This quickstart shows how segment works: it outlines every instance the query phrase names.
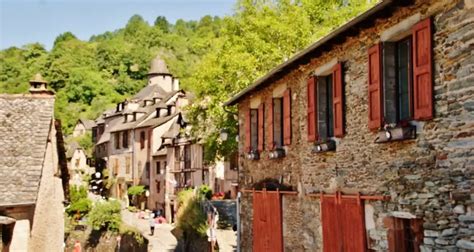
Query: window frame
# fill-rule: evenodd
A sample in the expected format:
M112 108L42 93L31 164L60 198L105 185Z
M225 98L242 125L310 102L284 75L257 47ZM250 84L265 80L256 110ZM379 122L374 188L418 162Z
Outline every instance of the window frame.
M161 161L156 161L155 163L156 175L161 175Z
M144 149L145 147L146 132L142 130L141 132L140 130L140 149Z
M121 134L120 132L116 132L115 134L114 132L115 148L117 150L119 150L121 146L120 139L120 134Z
M251 151L257 151L258 149L258 142L259 136L258 132L259 118L259 113L258 109L251 108L250 111L250 147Z
M122 132L122 148L128 148L129 137L128 130L126 130Z
M316 92L315 98L316 102L316 126L318 134L316 141L321 143L326 142L335 136L334 131L334 102L334 98L333 89L335 84L334 81L334 77L331 72L331 74L317 76L316 87L315 86ZM322 92L321 86L324 86L326 92ZM323 106L322 102L325 102L325 111L323 111ZM322 112L323 114L324 120L320 120ZM321 126L322 122L324 125L324 131Z
M283 130L284 126L284 118L283 109L284 111L283 97L273 97L272 99L273 107L272 105L272 110L271 112L273 116L273 126L272 124L273 140L272 138L274 148L282 148L284 145L284 134ZM277 121L276 113L277 108L278 110L279 108L279 118ZM279 134L276 134L277 132L276 126L277 127L279 127Z

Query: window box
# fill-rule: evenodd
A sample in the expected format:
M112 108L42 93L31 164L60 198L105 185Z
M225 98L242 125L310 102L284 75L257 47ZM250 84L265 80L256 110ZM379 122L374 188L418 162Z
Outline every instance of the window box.
M404 125L402 126L398 126L392 127L386 126L384 130L378 132L377 137L375 141L375 143L383 143L387 142L400 141L410 139L415 139L416 137L416 127L412 125Z
M334 140L330 139L323 142L317 142L314 146L312 152L315 153L327 152L336 150L336 143Z
M248 155L246 156L248 160L258 160L260 159L260 155L258 151L256 150L252 150L246 154Z
M283 148L275 148L274 150L269 152L269 158L271 159L275 159L282 158L286 156L286 150Z

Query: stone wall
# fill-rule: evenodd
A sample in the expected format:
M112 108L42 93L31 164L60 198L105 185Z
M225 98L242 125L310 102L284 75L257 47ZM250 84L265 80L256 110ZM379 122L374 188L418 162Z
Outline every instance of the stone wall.
M292 91L292 144L287 147L287 156L277 160L268 160L268 152L263 152L259 161L245 160L242 140L240 148L241 187L248 188L255 182L267 177L281 179L303 193L331 191L336 181L342 190L372 195L391 195L390 201L366 201L366 221L369 249L384 251L388 248L386 230L383 223L385 217L401 212L423 219L424 237L423 251L442 249L450 251L474 249L474 244L471 237L474 233L474 217L471 190L472 173L474 173L474 69L474 56L473 52L474 36L474 12L472 1L455 1L445 0L433 1L419 0L409 6L396 8L388 17L376 19L369 28L361 29L356 36L346 38L340 43L332 45L331 50L311 59L310 63L297 67L278 80L244 98L239 104L240 139L245 140L244 112L249 106L251 98L259 97L262 102L272 95L272 88L284 82ZM417 139L379 144L374 143L376 134L368 130L368 103L367 74L368 64L367 49L380 41L380 35L389 28L415 14L419 14L421 19L431 16L433 21L434 99L435 114L433 119L425 122L413 122L417 127ZM329 62L335 58L343 63L345 102L345 136L337 139L337 151L317 154L311 152L313 143L307 141L306 114L306 78L317 68ZM319 209L319 200L303 196L283 196L283 218L284 246L287 251L320 251L322 242ZM244 251L250 251L252 244L252 196L246 193L242 199L242 244Z

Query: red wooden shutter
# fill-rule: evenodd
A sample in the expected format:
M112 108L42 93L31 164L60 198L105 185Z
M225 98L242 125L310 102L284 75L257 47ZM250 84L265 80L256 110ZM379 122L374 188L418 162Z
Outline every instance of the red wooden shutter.
M251 148L251 112L250 108L246 110L245 115L245 150L246 152L250 152Z
M266 132L267 140L266 138L267 145L267 149L269 150L273 150L274 146L273 131L273 98L271 97L267 99L266 105L267 103L267 113L266 117L267 121L267 128Z
M342 228L342 234L341 236L344 248L344 251L366 251L365 221L364 214L364 205L361 199L345 198L340 198L338 221L340 222L339 227Z
M341 251L342 242L339 241L340 237L339 232L338 222L337 207L335 197L323 197L320 204L321 208L322 227L323 239L323 251L328 252Z
M434 117L433 116L432 69L432 58L431 29L431 21L429 17L412 27L413 45L413 75L414 113L414 119L421 120L428 120Z
M278 191L276 193L272 192L273 193L267 193L267 198L268 202L267 207L267 211L270 219L268 223L267 228L269 234L270 248L269 252L283 252L283 243L282 220L282 216L281 197Z
M259 105L258 112L258 151L263 151L264 147L264 105L263 103Z
M283 118L284 121L283 126L283 131L284 145L290 145L291 143L291 93L290 89L288 89L284 92L283 99Z
M372 130L380 128L382 125L382 76L381 71L382 67L381 62L381 44L377 44L368 50L369 58L368 67L369 65L368 74L368 86L369 114L369 118L368 127Z
M342 63L338 63L333 69L333 111L334 125L334 135L337 137L342 137L344 133L343 122L343 90L342 67Z
M316 92L315 94L316 87L315 85L316 81L316 77L312 76L307 80L307 121L308 141L315 141L317 138L316 116Z

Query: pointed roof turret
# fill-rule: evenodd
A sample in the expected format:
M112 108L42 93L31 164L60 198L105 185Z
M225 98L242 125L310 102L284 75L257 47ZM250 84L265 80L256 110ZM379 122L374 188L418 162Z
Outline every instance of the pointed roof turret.
M150 75L157 74L170 75L170 73L164 60L163 60L158 56L156 56L152 61L151 63L150 70L148 74Z

